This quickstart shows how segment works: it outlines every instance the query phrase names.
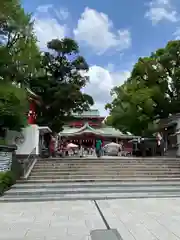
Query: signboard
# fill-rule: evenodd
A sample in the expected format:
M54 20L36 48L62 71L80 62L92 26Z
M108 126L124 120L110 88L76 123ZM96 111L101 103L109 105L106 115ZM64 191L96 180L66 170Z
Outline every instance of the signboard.
M0 172L10 171L9 170L11 169L12 159L12 152L10 152L0 151Z

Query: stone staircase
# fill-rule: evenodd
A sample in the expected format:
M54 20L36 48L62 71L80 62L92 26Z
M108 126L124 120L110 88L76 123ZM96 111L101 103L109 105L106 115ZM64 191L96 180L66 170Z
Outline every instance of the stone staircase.
M1 197L0 201L14 202L18 201L38 201L61 200L84 200L124 198L166 197L180 197L180 159L176 158L142 158L124 157L118 158L108 157L104 157L99 159L95 158L67 159L42 159L37 161L28 179L20 181Z

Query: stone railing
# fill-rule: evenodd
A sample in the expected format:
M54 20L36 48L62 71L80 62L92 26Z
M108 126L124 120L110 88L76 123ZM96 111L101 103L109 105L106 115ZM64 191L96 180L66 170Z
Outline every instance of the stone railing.
M36 153L36 148L33 149L31 153L27 156L25 156L22 158L18 157L20 156L15 154L17 149L16 145L0 145L0 172L3 172L12 171L13 173L16 177L16 179L21 178L19 177L27 178L37 158Z
M36 153L36 148L34 148L31 152L26 158L19 160L20 164L21 162L22 168L22 177L27 178L30 172L29 172L34 164L37 158Z

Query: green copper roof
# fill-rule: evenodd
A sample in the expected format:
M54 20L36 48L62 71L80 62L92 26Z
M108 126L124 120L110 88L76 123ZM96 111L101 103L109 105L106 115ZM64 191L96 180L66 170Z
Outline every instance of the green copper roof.
M95 109L90 109L92 110L82 112L81 114L77 113L73 113L73 116L76 117L100 117L100 115L99 110Z
M116 137L129 138L133 138L132 134L128 133L125 134L120 131L117 130L111 127L104 127L96 129L91 127L87 122L83 127L79 128L77 128L65 127L63 131L59 133L61 137L62 136L75 136L83 134L91 133L92 134L108 137Z

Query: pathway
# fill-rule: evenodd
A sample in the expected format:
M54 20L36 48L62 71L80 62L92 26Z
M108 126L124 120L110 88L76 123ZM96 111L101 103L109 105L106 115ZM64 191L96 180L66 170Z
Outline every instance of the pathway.
M1 213L0 224L0 240L57 240L61 239L66 240L89 240L90 231L94 229L106 229L105 225L93 201L55 201L53 202L3 203L0 204ZM180 198L173 198L171 199L145 199L107 200L97 201L98 204L107 222L111 228L117 228L117 229L124 240L178 240L180 239Z

